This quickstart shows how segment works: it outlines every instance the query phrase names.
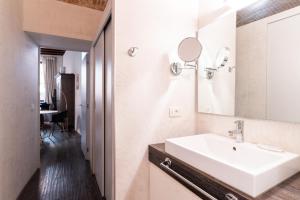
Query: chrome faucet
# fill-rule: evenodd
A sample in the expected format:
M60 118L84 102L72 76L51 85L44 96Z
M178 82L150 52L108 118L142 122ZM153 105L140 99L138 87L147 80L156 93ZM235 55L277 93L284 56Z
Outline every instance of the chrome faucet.
M240 143L244 142L244 121L242 120L238 120L234 122L236 125L236 129L232 131L229 131L229 135L230 137L234 137L236 141L236 142Z

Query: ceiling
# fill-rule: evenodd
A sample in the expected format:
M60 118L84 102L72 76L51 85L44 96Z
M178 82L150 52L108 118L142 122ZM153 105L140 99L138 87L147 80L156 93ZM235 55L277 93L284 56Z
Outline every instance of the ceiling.
M89 8L94 9L101 11L104 11L107 4L108 0L57 0L59 1L72 4L80 6Z
M63 50L74 51L87 52L91 49L92 41L76 39L74 38L70 38L52 35L30 32L25 32L41 47L47 49L54 49Z

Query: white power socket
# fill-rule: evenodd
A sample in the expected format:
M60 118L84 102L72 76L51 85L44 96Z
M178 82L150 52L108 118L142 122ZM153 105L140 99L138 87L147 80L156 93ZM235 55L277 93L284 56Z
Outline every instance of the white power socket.
M170 107L169 110L169 117L173 117L172 118L176 117L180 117L181 115L180 109L177 107Z

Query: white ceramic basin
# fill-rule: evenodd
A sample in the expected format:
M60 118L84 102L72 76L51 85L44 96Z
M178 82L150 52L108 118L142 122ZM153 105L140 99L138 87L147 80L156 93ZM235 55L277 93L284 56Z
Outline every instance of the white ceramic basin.
M276 185L298 172L300 169L299 160L300 160L298 155L287 152L275 152L261 149L254 144L246 143L236 143L234 139L229 138L213 134L203 134L186 137L169 139L166 142L166 152L175 157L208 174L224 182L253 197L256 197Z

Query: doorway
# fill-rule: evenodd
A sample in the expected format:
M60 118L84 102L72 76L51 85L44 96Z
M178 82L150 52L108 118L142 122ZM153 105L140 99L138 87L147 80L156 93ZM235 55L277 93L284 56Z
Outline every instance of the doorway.
M40 78L40 96L41 100L40 118L44 120L40 120L41 130L41 160L40 168L31 179L21 193L18 199L39 199L43 200L50 199L103 199L95 177L92 172L90 164L86 159L89 153L84 151L88 145L83 143L90 140L85 138L88 134L88 126L82 127L87 124L88 118L83 115L84 114L88 116L89 108L83 105L89 102L89 90L88 86L89 78L89 55L86 53L72 51L56 50L62 52L62 55L50 55L49 51L41 55ZM43 126L49 124L49 127Z
M41 48L40 63L40 103L41 113L40 111L42 137L50 139L54 134L58 130L62 131L75 132L81 135L82 141L82 149L86 158L88 158L88 136L87 132L88 126L88 115L87 114L89 95L88 96L89 86L88 82L89 76L89 63L88 65L89 58L86 52L69 51L52 49ZM44 125L51 125L50 130L47 130L48 126L42 126ZM49 122L44 124L43 122Z
M80 114L81 112L80 123L81 143L81 148L86 160L90 159L89 149L90 143L89 144L90 139L90 135L89 122L90 121L89 108L90 94L89 96L90 86L90 66L89 57L90 55L88 53L83 55L81 68L80 85L80 96L81 100L80 105Z
M70 71L66 65L63 58L62 64L58 64L57 70L61 74L65 74L74 73L73 79L74 85L69 87L75 88L74 95L76 100L73 107L69 102L65 91L61 95L59 92L63 86L57 84L55 79L55 89L58 90L52 94L57 94L53 102L57 102L57 105L53 105L54 110L59 110L61 106L68 110L74 107L74 125L72 119L68 116L66 121L57 124L57 131L61 131L79 133L81 137L74 138L71 134L71 141L79 145L80 151L87 163L90 163L91 173L95 176L90 180L94 179L100 194L108 200L114 200L114 109L114 83L113 52L113 31L110 19L108 20L102 32L94 44L89 53L73 52L73 54L80 53L80 67L78 67L76 72ZM64 144L60 142L68 141L68 137L61 137L60 132L53 132L59 141L52 141L51 146L58 146ZM77 65L75 61L78 57L74 57L67 64L72 66ZM62 50L66 54L72 54L71 51ZM63 106L59 105L62 101ZM81 101L76 101L77 98Z

